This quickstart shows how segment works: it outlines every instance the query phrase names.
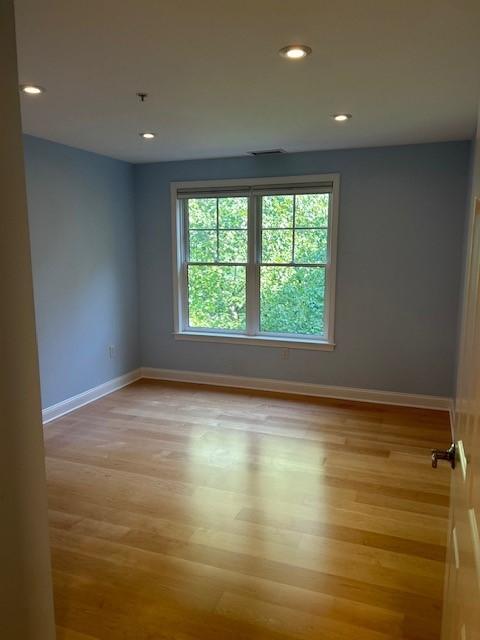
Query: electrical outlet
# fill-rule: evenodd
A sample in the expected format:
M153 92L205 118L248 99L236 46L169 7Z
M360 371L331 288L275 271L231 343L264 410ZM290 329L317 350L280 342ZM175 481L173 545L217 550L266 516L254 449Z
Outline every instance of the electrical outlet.
M109 358L112 359L115 357L115 345L109 345L108 350Z
M288 360L289 358L289 349L287 348L285 348L281 350L281 359L284 360Z

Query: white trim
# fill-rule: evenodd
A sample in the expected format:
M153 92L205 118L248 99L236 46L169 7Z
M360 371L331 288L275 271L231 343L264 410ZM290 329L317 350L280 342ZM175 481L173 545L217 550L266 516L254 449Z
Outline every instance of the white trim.
M271 391L318 397L411 407L441 410L449 410L452 399L439 396L432 396L323 385L282 380L255 378L250 377L153 368L144 367L130 372L44 409L42 413L43 423L46 424L77 409L143 378L169 381L182 382L265 391Z
M469 508L468 513L472 545L474 553L476 573L478 587L480 588L480 537L476 515L476 512L474 508Z
M335 344L335 307L336 285L337 257L338 233L339 206L340 194L340 174L335 174L332 179L333 188L330 203L330 207L328 239L329 245L328 251L329 267L325 269L326 287L327 298L324 313L327 325L327 342L331 344Z
M174 323L175 331L181 326L183 314L183 310L181 307L183 303L182 296L179 295L179 288L183 278L183 271L182 267L183 259L183 240L182 217L180 214L180 206L177 197L177 183L171 183L170 193L171 203L172 261L172 265L173 281L174 285L173 290L173 303Z
M248 261L245 265L247 280L247 323L246 332L240 335L252 338L255 332L262 339L271 337L279 342L283 337L260 334L258 326L252 326L252 318L259 322L259 261L256 255L258 248L258 227L260 215L252 211L252 207L256 207L260 187L265 187L269 194L276 186L283 185L290 187L294 190L317 185L320 190L324 185L331 194L330 203L328 237L328 263L324 265L326 294L324 314L326 329L326 334L322 340L317 340L319 350L332 350L335 346L334 336L337 250L340 180L340 174L336 173L242 179L175 182L170 182L172 247L173 299L174 332L176 337L182 334L189 335L184 339L198 339L197 334L210 334L207 341L229 342L230 333L221 331L193 330L188 325L188 317L185 244L186 233L184 212L179 197L179 192L183 192L183 197L188 190L190 197L195 197L195 189L205 192L211 189L213 194L218 190L217 196L223 195L222 189L245 187L248 191L241 194L249 196L249 211L248 240L249 252ZM305 342L305 348L313 348L314 339L298 335L291 338L295 345ZM255 269L255 279L251 278ZM288 346L282 342L278 346ZM219 336L218 340L213 339L215 335ZM254 344L260 344L258 338ZM252 229L252 222L257 224ZM235 341L238 336L232 335Z
M456 527L453 527L452 532L452 539L451 537L452 543L453 551L455 566L456 570L459 570L460 566L459 555L458 545L458 541L456 531Z
M267 379L189 371L150 368L145 367L141 369L141 378L191 383L233 387L247 389L288 393L319 397L412 407L442 410L448 411L452 399L445 397L403 393L315 384L272 379Z
M462 440L458 440L456 443L456 453L457 459L460 464L460 467L462 471L462 478L465 483L467 476L467 471L468 461L465 452L464 446Z
M272 186L284 184L290 185L316 183L333 183L339 176L338 172L330 174L313 174L289 176L233 179L210 180L171 182L172 191L176 194L177 190L212 188L216 189L242 186L246 187L267 186Z
M276 347L298 349L332 351L335 349L335 344L324 341L289 338L274 337L266 335L250 335L240 334L236 335L229 333L222 333L210 331L200 332L185 331L174 333L175 340L200 341L222 343L254 345L260 347Z
M64 415L128 385L141 378L141 369L137 369L76 395L48 407L42 410L42 414L43 424L46 424Z
M449 411L450 424L451 436L451 441L454 442L456 441L455 435L456 429L455 430L456 416L456 411L455 400L452 398L450 402Z

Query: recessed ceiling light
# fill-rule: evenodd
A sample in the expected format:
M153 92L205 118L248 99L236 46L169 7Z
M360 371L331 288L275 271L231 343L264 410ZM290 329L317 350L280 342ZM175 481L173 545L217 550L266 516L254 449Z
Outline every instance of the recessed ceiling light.
M139 134L143 139L147 140L151 140L155 138L155 134L151 132L143 132Z
M309 55L312 51L310 47L303 45L289 45L282 48L279 52L282 56L293 60L300 59L304 58Z
M337 122L344 122L352 118L352 115L347 113L342 113L340 114L336 114L332 115L332 118Z
M31 95L38 95L44 93L45 90L41 87L36 85L21 85L21 91L26 94Z

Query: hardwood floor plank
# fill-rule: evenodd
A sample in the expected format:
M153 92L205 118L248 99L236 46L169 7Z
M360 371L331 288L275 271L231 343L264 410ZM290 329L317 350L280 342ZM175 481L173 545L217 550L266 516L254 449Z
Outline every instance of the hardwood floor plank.
M449 475L446 469L430 470L429 448L445 444L449 438L448 414L442 412L182 384L140 381L47 425L45 435L53 571L59 640L288 640L381 640L394 639L438 640L449 495Z
M222 596L217 606L216 611L221 614L237 620L247 620L258 627L282 632L293 638L302 638L308 640L320 639L329 640L347 640L352 637L358 640L386 640L392 636L370 629L360 627L341 621L330 619L326 617L298 611L289 607L272 604L259 598L246 597L226 592Z
M56 640L98 640L98 638L93 636L84 634L71 629L67 629L58 625L57 626L57 633Z

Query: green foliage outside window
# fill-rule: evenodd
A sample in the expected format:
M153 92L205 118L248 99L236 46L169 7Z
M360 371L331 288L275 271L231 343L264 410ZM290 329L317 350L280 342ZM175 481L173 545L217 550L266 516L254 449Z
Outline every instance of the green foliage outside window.
M324 335L325 269L322 265L328 261L328 232L329 194L306 194L262 196L261 201L261 262L271 266L260 266L260 331L270 333ZM191 327L230 330L244 332L246 328L246 264L248 260L248 197L220 197L216 198L192 198L188 200L188 291L189 323ZM190 264L195 262L212 263L205 265ZM243 263L232 265L217 265L223 263Z
M188 270L189 310L189 323L191 327L200 328L216 328L239 331L246 330L246 289L245 266L211 266L189 265Z
M324 289L325 281L323 268L299 267L261 267L261 304L260 325L261 331L273 333L302 334L314 335L323 334L324 330Z

